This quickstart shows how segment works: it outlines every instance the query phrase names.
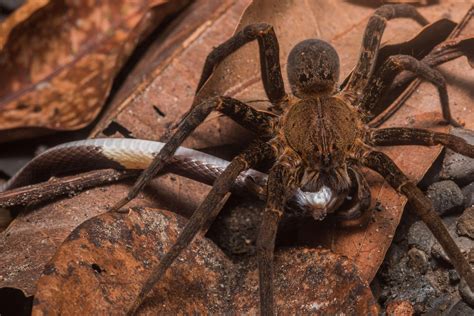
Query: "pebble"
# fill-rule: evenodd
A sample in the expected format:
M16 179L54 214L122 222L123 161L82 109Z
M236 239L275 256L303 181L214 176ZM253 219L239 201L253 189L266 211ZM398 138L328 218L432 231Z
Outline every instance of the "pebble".
M386 315L389 316L410 316L414 314L414 309L412 305L409 301L404 300L402 301L393 301L388 304L386 310Z
M443 293L442 295L430 302L429 306L425 306L429 308L429 310L423 311L421 311L417 314L415 312L415 315L431 315L431 316L438 315L444 315L446 316L446 311L453 305L453 301L459 299L458 295L457 298L453 300L453 296L447 293Z
M469 287L463 278L461 281L458 287L460 294L464 301L471 306L474 306L474 293Z
M418 249L415 246L408 251L408 259L409 257L408 265L413 268L420 272L422 274L426 274L426 271L427 273L429 267L428 258L427 254L423 251Z
M470 239L474 239L474 207L469 207L471 208L466 209L463 213L459 218L457 222L456 229L457 233L462 236L466 236L472 238Z
M255 244L259 226L263 210L261 203L253 201L250 199L242 199L239 197L231 197L227 203L226 207L221 212L212 225L207 235L209 237L230 256L241 255L251 255L255 253Z
M452 265L450 259L442 248L437 242L432 248L431 251L431 255L439 260L443 261Z
M460 279L459 276L459 275L455 269L450 269L448 273L450 283L453 284L454 284L458 283Z
M455 211L461 210L464 205L464 197L463 193L459 187L456 183L450 180L446 180L434 183L427 188L426 194L432 202L434 208L438 214L443 215Z
M453 230L448 228L450 232L451 236L453 236L456 243L459 247L462 253L468 253L471 248L473 247L473 243L471 239L453 234ZM437 242L433 245L431 253L434 257L442 260L446 262L451 264L451 262L449 258L438 242Z
M413 223L408 232L408 242L409 246L415 247L423 251L428 254L429 254L434 243L434 238L432 234L426 225L422 221L418 221Z
M473 182L468 185L462 188L462 192L464 196L464 207L466 208L474 206L474 182Z
M474 182L474 158L469 158L460 154L456 153L449 149L447 149L440 174L440 179L450 179L455 181L461 184L466 184ZM464 139L470 144L474 144L474 131L469 130L461 128L454 128L451 133Z
M444 218L443 217L443 221L453 239L460 249L462 253L466 254L466 257L468 257L471 249L473 248L473 243L472 239L463 236L459 236L456 231L457 223L458 216L448 216ZM451 262L439 243L438 243L434 237L432 237L433 243L431 249L431 255L436 258L451 264Z
M474 248L471 248L469 252L467 257L470 264L474 264Z

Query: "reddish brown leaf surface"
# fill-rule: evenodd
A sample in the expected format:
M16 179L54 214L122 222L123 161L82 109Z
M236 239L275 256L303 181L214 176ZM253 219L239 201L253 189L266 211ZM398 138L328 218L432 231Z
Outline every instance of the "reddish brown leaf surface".
M15 14L5 22L0 37L0 79L2 83L0 90L0 141L6 141L21 137L38 135L38 129L71 130L83 127L92 121L98 114L109 92L113 79L140 39L158 25L166 16L182 8L188 1L143 0L134 2L126 1L101 1L100 3L75 1L52 1L41 7L30 2L26 14Z
M186 223L184 219L171 212L140 208L127 214L107 213L87 221L74 230L47 265L39 282L32 315L42 315L47 313L64 314L86 313L91 314L120 314L129 309L150 271L150 266L158 264L159 260L171 246ZM140 309L143 314L170 313L256 314L258 305L258 276L255 265L236 266L211 242L202 238L198 239L183 253L160 284ZM355 267L350 261L327 250L315 249L289 249L276 253L276 302L279 313L291 314L297 311L304 313L336 314L341 312L360 315L377 315L377 309L368 284L362 282ZM289 273L295 278L286 278Z
M24 210L0 236L0 253L0 288L11 287L22 290L26 296L32 296L36 291L36 283L43 270L45 265L55 253L57 249L73 229L89 218L106 211L106 209L112 205L105 201L112 196L119 196L126 193L127 185L114 185L104 188L97 188L83 193L73 198L66 198L58 202L30 211ZM132 205L143 205L148 206L157 204L148 198L140 198Z

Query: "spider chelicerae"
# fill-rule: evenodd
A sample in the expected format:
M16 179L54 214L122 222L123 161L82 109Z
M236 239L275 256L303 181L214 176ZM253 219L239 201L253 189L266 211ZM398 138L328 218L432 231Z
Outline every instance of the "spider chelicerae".
M132 308L132 312L136 310L146 296L181 252L190 244L197 233L216 217L233 182L239 174L264 160L275 161L269 172L267 187L267 199L262 221L257 238L257 254L259 277L261 315L273 315L275 310L273 299L273 256L277 226L284 212L285 203L298 187L314 192L326 185L340 202L354 189L356 201L351 212L358 214L370 206L370 190L359 169L367 167L381 174L392 187L407 197L417 214L427 225L443 247L456 269L469 286L474 290L474 273L432 207L431 203L414 183L410 181L388 156L376 150L376 146L417 145L431 146L440 144L469 157L474 157L474 147L454 135L413 128L390 128L370 129L367 123L385 110L387 106L378 102L400 71L407 70L437 86L444 120L455 126L459 126L450 113L446 85L442 74L409 55L394 55L389 57L378 70L374 70L383 31L389 19L400 17L410 18L425 26L428 22L410 5L382 5L370 18L364 33L360 57L352 73L342 88L338 88L339 60L336 50L323 40L311 39L298 43L288 55L287 72L292 94L286 93L281 72L278 41L272 26L262 23L249 25L212 51L207 57L197 89L198 93L219 64L228 56L247 43L257 39L259 45L261 73L264 88L272 107L272 112L259 111L238 100L225 96L211 98L193 107L179 124L167 143L148 168L144 171L127 196L116 204L111 210L118 210L134 197L167 163L184 140L213 111L218 111L259 135L248 148L235 157L215 183L203 202L193 214L172 248L167 252L146 282Z

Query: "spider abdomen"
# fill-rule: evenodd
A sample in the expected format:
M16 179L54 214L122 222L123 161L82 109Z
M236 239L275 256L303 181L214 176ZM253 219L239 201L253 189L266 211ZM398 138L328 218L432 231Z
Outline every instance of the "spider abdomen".
M290 107L283 119L282 130L288 145L299 154L307 167L315 170L336 168L345 164L346 157L352 153L354 147L362 132L361 128L362 124L358 114L352 107L336 97L322 97L301 100Z

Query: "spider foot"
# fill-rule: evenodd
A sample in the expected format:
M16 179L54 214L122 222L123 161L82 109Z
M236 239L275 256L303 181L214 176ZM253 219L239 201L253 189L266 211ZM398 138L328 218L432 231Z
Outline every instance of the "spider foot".
M460 123L454 119L449 119L451 120L447 121L447 123L453 126L453 127L464 128L464 125Z

